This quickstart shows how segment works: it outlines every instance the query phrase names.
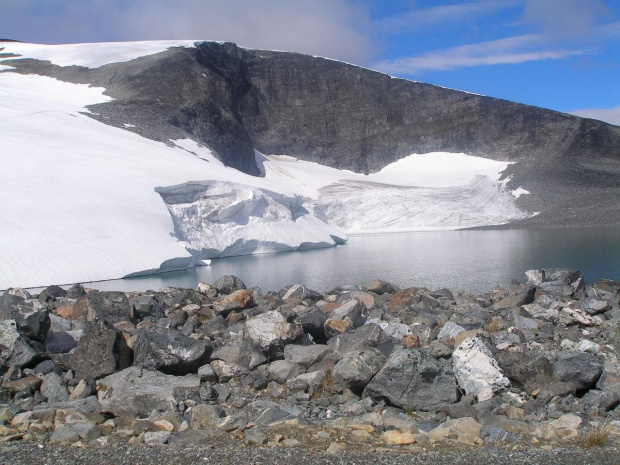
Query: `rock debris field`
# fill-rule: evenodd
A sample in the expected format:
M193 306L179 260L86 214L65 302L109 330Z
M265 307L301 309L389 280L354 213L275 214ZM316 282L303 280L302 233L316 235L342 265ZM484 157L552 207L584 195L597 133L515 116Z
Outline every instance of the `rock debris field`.
M134 463L171 462L182 452L190 461L220 463L284 463L293 456L298 463L423 463L425 458L434 462L461 463L486 462L543 463L614 463L620 428L620 330L620 283L606 280L586 284L577 269L528 270L526 284L515 283L479 295L450 289L400 288L379 279L362 286L338 287L322 295L302 285L288 286L276 293L248 287L235 276L223 276L212 284L201 283L197 288L125 293L50 286L38 295L13 287L0 296L0 459L12 463L69 463L90 458L102 464L127 459Z

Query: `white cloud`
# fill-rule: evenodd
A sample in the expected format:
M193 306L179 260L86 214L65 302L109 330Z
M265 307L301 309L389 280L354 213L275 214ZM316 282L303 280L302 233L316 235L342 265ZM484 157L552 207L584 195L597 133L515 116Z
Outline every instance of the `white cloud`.
M590 109L576 110L570 113L578 116L600 120L615 125L620 126L620 105L616 107L608 109Z
M546 46L544 39L540 34L529 34L479 43L464 45L448 49L433 51L414 57L408 57L392 60L385 60L374 64L373 68L390 74L401 75L413 75L429 70L450 70L462 67L468 67L484 65L511 64L550 59L561 59L586 53L585 49L563 49Z
M443 23L462 22L470 18L473 18L492 13L521 3L519 0L487 0L483 1L477 1L459 4L445 5L423 9L413 9L401 14L381 19L375 22L375 26L379 31L390 34L397 34Z
M376 50L376 42L369 38L370 22L367 9L350 0L263 0L259 1L237 0L130 0L124 1L92 0L69 1L65 0L1 0L4 2L0 16L0 30L3 36L26 41L48 43L166 39L206 39L228 41L253 48L277 49L326 56L356 63L368 62Z

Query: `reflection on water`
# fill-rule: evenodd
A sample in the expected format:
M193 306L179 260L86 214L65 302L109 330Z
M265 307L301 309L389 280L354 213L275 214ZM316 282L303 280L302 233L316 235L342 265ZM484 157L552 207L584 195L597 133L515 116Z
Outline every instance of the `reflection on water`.
M288 284L303 283L316 290L326 291L338 285L351 284L363 284L375 278L387 280L402 287L421 286L432 288L445 287L475 291L487 291L498 285L506 285L512 279L523 281L525 270L544 267L572 267L580 269L587 282L600 278L620 279L620 228L574 228L570 229L423 232L356 236L350 237L347 245L334 248L253 256L234 257L212 261L211 266L151 276L95 283L90 286L104 290L136 290L159 289L167 286L196 287L198 282L212 283L223 274L233 274L239 277L249 286L259 286L263 291L278 290Z

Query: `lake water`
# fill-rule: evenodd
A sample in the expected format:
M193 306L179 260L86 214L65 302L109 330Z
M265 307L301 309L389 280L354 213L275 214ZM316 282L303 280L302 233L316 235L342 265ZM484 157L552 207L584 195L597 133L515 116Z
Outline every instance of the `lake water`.
M220 276L230 273L239 277L249 286L258 286L264 291L276 291L288 284L302 283L315 290L326 291L338 285L355 284L362 285L377 277L402 287L419 286L431 288L445 287L480 292L488 291L498 285L504 286L514 279L524 282L524 271L535 268L568 267L580 269L587 282L600 278L620 280L620 228L564 228L561 229L421 232L350 236L347 245L333 248L263 255L235 257L213 260L211 266L142 277L93 283L88 286L99 289L124 291L158 289L168 286L195 288L199 282L213 283Z

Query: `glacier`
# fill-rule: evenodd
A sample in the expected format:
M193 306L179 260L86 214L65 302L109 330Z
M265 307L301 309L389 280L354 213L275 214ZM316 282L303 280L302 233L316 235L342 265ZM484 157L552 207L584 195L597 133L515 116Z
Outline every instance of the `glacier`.
M89 117L88 106L112 100L102 88L64 82L44 76L18 74L0 63L0 154L3 178L0 187L0 289L105 280L134 275L187 268L212 258L246 254L277 252L345 244L348 234L375 232L450 229L506 223L528 216L515 206L514 199L525 192L510 192L500 178L510 163L463 153L412 154L367 176L300 160L293 154L255 154L262 176L251 176L223 165L209 149L190 139L172 140L169 145L151 140L125 129L110 126ZM16 43L1 44L8 51L67 65L98 66L116 60L128 60L180 44L167 42L116 44L79 44L68 46L39 46Z

